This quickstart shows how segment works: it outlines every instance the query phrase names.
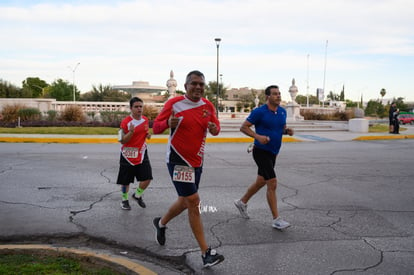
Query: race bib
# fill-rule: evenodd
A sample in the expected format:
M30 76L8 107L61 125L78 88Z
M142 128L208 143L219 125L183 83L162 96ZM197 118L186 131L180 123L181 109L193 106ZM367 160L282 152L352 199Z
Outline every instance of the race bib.
M179 165L175 165L173 173L173 181L183 182L188 183L195 183L195 171L193 167L183 166Z
M127 158L137 158L138 156L138 148L132 147L124 147L122 151L123 156Z

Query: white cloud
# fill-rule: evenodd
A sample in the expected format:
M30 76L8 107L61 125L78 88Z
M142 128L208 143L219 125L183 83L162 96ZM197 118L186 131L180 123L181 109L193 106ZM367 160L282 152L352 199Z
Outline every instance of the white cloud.
M220 67L225 86L261 88L275 82L287 90L294 76L301 93L306 89L307 77L307 55L309 54L309 79L311 92L322 85L325 59L325 44L328 39L327 57L326 90L336 90L339 83L346 83L350 99L357 100L363 92L365 98L377 98L381 87L389 88L391 98L401 96L414 101L411 89L402 76L413 75L414 53L414 2L406 0L388 0L372 1L340 0L280 1L271 0L225 1L173 1L154 0L150 1L90 1L84 4L80 1L40 1L19 6L0 5L0 38L8 43L0 44L1 60L0 78L19 85L27 76L39 76L49 82L60 77L72 82L72 71L67 67L82 62L76 71L76 84L83 92L98 84L128 84L135 80L144 80L156 85L164 85L172 68L178 83L182 81L189 70L197 68L203 71L209 80L216 81L216 47L213 38L221 36L220 53ZM399 72L399 67L404 68L404 72Z

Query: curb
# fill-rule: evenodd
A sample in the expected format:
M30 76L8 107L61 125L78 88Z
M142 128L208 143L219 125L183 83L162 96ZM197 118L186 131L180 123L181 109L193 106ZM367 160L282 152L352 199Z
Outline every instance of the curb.
M383 140L400 139L414 139L414 135L394 135L392 136L362 136L352 139L355 140L361 140L359 141L368 140Z
M148 275L155 275L158 274L149 269L143 266L123 257L117 256L112 256L108 254L103 254L85 250L69 248L65 247L55 247L48 245L34 245L0 245L0 250L4 251L6 250L27 252L33 251L45 251L50 252L59 256L61 255L65 256L66 255L75 256L78 258L94 258L98 260L102 261L110 265L119 265L137 274Z
M20 137L0 136L0 143L56 143L77 144L81 143L88 144L119 144L117 138L111 137L84 137L86 138L78 137L29 137L31 136ZM414 135L408 134L402 134L398 135L376 135L360 136L349 140L359 141L374 140L383 140L414 139ZM252 143L254 138L247 137L206 137L206 143ZM147 141L147 144L168 144L168 137L153 137ZM306 140L288 136L284 136L282 140L284 142L305 142Z
M84 143L89 144L93 143L98 144L119 143L116 138L63 138L55 137L51 138L41 137L0 137L0 142L17 143ZM253 138L247 137L220 137L216 138L207 138L206 141L208 143L249 143L253 142ZM146 140L148 144L164 144L168 143L168 138L151 138L150 140ZM291 137L283 137L283 142L301 142L302 140Z

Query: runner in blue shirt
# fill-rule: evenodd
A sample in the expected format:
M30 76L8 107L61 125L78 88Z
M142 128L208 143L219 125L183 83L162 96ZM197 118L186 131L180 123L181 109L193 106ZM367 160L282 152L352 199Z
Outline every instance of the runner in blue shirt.
M241 126L240 131L254 139L254 145L252 150L254 159L258 167L258 174L254 183L249 186L246 192L241 199L234 202L242 217L248 219L247 208L247 203L251 197L257 193L263 186L267 185L267 191L266 196L273 218L272 227L280 230L291 226L279 216L277 205L277 198L276 193L277 181L275 171L276 158L279 152L281 146L283 134L293 135L293 129L286 127L286 110L280 106L281 98L281 94L278 86L273 85L266 88L265 93L267 100L265 104L253 110ZM250 128L254 125L255 131Z

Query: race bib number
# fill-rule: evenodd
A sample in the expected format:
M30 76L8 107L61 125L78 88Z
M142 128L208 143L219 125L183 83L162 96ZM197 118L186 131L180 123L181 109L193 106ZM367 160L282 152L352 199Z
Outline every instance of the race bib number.
M195 171L193 167L183 166L179 165L175 165L173 173L173 181L183 182L188 183L195 183Z
M122 152L124 156L124 157L129 158L137 158L138 156L138 148L132 147L124 147Z

